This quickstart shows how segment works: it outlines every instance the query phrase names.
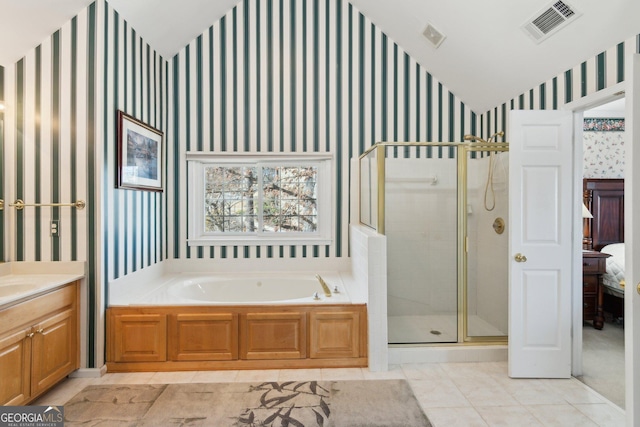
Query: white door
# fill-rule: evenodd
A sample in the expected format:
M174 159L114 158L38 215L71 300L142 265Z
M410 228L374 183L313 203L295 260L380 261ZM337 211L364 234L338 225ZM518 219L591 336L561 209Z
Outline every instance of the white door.
M566 111L511 111L509 121L510 161L509 171L510 187L510 217L509 328L508 363L510 377L539 378L568 378L571 374L571 337L572 251L574 240L572 234L573 202L573 145L572 134L573 113Z
M633 355L640 355L640 298L638 287L640 280L640 257L634 254L640 250L638 245L640 241L640 89L640 55L633 55L628 62L627 73L625 128L625 147L626 151L625 164L625 284L625 368L626 388L625 405L627 425L633 426L640 422L640 360Z

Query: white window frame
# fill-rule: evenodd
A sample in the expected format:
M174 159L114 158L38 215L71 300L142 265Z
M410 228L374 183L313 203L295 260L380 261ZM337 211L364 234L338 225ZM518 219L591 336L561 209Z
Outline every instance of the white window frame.
M322 245L331 244L333 239L333 197L335 183L333 173L333 155L329 153L282 154L278 153L238 153L186 152L188 184L188 234L187 241L189 246L265 245ZM316 166L318 171L317 183L318 187L318 224L316 232L290 232L282 233L257 231L253 232L205 232L204 227L204 167L212 165L231 166L266 165L277 166Z

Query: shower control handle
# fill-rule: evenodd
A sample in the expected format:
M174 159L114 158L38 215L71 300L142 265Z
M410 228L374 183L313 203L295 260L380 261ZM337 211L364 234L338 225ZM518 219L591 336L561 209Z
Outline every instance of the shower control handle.
M517 262L526 262L527 260L526 256L520 253L517 253L514 257L514 258L516 261Z

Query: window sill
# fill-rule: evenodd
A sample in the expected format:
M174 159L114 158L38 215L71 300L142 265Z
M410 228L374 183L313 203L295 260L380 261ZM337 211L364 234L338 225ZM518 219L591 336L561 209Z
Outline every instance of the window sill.
M186 240L189 247L200 246L278 246L282 245L293 246L320 245L328 245L332 244L332 239L320 237L314 238L259 238L251 237L244 238L236 237L197 238Z

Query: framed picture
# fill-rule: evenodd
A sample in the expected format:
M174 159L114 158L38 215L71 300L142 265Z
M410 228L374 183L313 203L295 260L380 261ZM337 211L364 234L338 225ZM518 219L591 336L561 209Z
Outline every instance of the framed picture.
M117 157L116 188L152 191L163 191L162 184L162 173L163 133L152 127L119 110L117 110Z

